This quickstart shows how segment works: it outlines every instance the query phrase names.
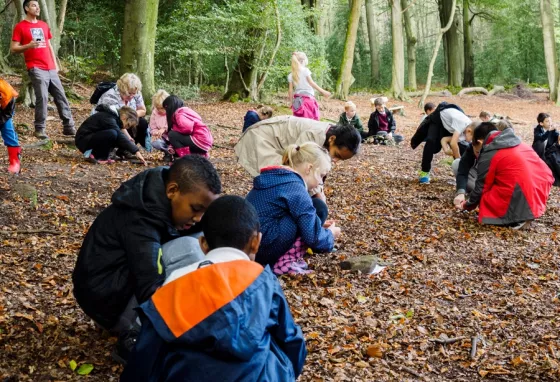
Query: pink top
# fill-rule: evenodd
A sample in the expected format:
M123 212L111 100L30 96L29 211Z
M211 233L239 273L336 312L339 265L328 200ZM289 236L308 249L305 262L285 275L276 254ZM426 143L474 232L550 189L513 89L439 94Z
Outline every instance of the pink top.
M149 122L150 134L153 135L157 132L161 135L167 131L167 120L165 111L162 115L154 106L151 114Z
M187 107L182 107L177 110L173 116L173 126L172 130L180 133L184 135L190 135L193 142L197 146L202 150L209 151L213 143L213 138L209 129L203 121L198 113Z

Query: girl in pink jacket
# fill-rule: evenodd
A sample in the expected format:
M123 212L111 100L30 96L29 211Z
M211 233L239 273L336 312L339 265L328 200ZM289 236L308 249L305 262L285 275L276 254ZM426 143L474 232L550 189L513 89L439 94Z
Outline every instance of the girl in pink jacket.
M176 96L171 95L164 100L163 105L166 111L166 115L168 122L168 139L177 156L182 157L186 155L194 154L209 157L208 153L213 144L213 138L209 129L203 121L198 113L191 109L185 106L183 100Z

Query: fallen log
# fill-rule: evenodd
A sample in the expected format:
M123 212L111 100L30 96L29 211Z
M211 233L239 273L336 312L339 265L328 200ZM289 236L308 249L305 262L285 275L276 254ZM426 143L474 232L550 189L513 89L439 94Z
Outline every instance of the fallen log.
M469 88L464 88L457 94L460 98L461 97L466 94L473 93L481 93L485 95L489 95L489 91L486 89L482 87L471 87Z
M395 111L399 111L398 112L400 116L404 116L404 106L393 106L395 107L390 107L389 109L394 115Z
M493 95L505 92L505 90L504 86L496 85L494 85L492 90L489 91L488 95L493 96Z
M447 90L442 90L444 91L436 91L430 92L429 91L428 96L437 97L448 97L453 96L451 92ZM418 97L423 95L423 91L417 91L415 92L409 92L406 94L410 97Z

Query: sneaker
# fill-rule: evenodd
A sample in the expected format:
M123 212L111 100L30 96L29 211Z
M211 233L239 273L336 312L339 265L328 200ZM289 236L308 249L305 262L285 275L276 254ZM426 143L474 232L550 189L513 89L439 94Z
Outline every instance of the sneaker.
M68 136L75 136L76 132L76 130L74 126L70 126L68 127L64 127L63 130L63 135Z
M46 133L44 128L40 128L42 129L36 129L34 133L34 136L39 139L43 140L44 139L48 139L48 137Z
M111 354L113 360L126 366L127 361L135 346L139 335L139 330L131 329L132 330L125 331L120 334L117 342L115 348Z
M514 223L511 225L509 227L514 230L521 230L527 228L530 224L531 221L530 220L526 221L517 223Z
M98 162L92 154L89 155L89 156L85 158L86 161L94 164L97 164Z
M430 174L431 173L427 172L420 171L419 176L419 183L422 184L429 184L430 182Z

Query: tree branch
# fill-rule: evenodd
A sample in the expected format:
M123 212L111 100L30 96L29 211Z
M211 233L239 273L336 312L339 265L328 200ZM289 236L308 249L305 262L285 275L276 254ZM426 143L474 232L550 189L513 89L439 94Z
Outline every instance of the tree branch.
M59 14L58 17L59 17L58 24L58 28L60 35L62 35L65 19L67 4L68 0L62 0L60 6Z
M280 16L277 0L273 1L275 14L277 34L276 39L276 44L274 48L268 64L266 68L260 78L257 87L257 95L263 86L269 71L272 66L274 62L275 57L279 49L281 43L282 37L281 21Z
M475 12L474 12L469 3L469 9L472 14L472 16L469 21L469 24L473 25L472 24L473 21L476 16L480 16L482 18L486 19L490 21L495 21L496 19L497 18L493 15L485 11Z
M5 4L5 6L2 10L1 12L0 10L0 15L6 11L6 10L13 1L14 0L10 0L9 2Z
M401 13L403 13L404 14L409 8L413 6L416 0L412 0L408 6L404 9L403 9Z
M60 235L62 232L52 230L38 229L33 229L31 230L24 230L6 231L4 230L0 231L1 236L2 235L21 234L35 234L44 233L52 235Z

